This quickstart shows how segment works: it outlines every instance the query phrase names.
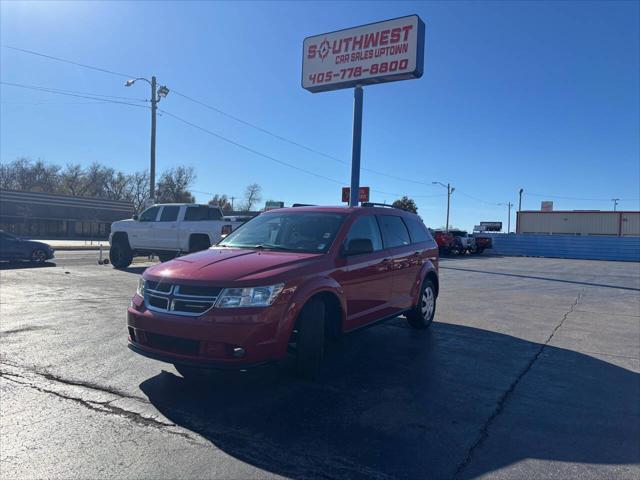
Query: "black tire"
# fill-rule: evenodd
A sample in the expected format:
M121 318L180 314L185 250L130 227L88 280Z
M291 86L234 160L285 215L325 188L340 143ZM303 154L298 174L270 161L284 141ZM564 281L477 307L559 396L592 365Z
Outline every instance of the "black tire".
M47 255L45 251L41 249L34 249L31 254L30 259L31 262L40 264L46 262L47 258Z
M192 253L204 250L210 248L211 244L208 238L202 235L198 235L190 239L190 247L189 252Z
M482 254L484 250L483 248L478 248L475 253L478 254Z
M434 319L436 308L436 292L435 287L432 281L428 279L425 279L419 297L418 303L411 311L406 314L406 317L411 327L418 329L426 329L430 327ZM430 308L429 305L430 301L432 302Z
M114 267L114 268L121 269L127 268L131 263L133 259L133 253L130 248L127 242L123 240L117 240L110 248L110 254L109 252L110 261Z
M176 253L174 252L164 252L158 254L158 259L159 257L160 262L165 262L173 259L176 257Z
M304 307L297 321L295 342L296 360L296 372L298 376L306 379L311 380L317 377L319 373L324 353L325 311L325 305L321 300L315 299L311 299Z

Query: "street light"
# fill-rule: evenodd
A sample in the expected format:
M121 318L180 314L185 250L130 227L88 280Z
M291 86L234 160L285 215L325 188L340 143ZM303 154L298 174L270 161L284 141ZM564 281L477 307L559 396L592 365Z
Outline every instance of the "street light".
M440 185L445 188L447 189L447 207L446 222L445 231L448 232L449 230L449 224L450 204L450 198L455 189L454 187L451 187L449 183L445 185L445 184L442 183L437 181L433 181L432 184L437 185L435 184Z
M152 205L154 203L155 191L155 166L156 136L156 120L157 104L161 98L165 98L169 94L169 89L163 85L156 89L156 77L152 75L151 80L141 77L127 80L124 85L125 87L129 87L135 84L135 81L142 80L148 83L151 87L151 134L150 157L150 196L149 200Z

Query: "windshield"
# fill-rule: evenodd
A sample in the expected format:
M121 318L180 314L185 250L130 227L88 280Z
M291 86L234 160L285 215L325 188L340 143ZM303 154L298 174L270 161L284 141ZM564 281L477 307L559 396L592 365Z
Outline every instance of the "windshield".
M261 248L274 250L324 253L329 249L345 217L345 214L335 213L306 212L302 213L283 212L260 215L240 227L219 243L218 246L245 248Z

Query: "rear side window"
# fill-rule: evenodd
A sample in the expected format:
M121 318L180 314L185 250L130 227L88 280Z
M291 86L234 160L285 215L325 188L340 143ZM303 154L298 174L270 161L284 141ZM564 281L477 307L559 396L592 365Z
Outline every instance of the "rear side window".
M221 220L222 218L222 214L219 208L217 207L209 207L208 210L208 219L211 220Z
M355 239L370 239L372 243L374 252L380 250L383 248L381 236L377 221L374 216L361 216L351 226L345 242L345 246L349 246L349 241Z
M431 236L427 229L421 221L416 217L405 217L404 220L405 223L408 228L410 234L411 240L414 243L426 242L431 240Z
M177 220L178 214L180 207L178 206L164 206L160 218L160 222L171 222Z
M380 215L378 218L379 223L385 248L390 248L407 245L411 244L409 233L401 217L389 215Z
M155 206L157 207L152 207L146 210L140 215L139 220L142 222L151 222L156 220L157 214L160 208L160 207Z
M189 206L186 210L185 217L184 221L197 221L208 220L208 214L209 208L206 206Z

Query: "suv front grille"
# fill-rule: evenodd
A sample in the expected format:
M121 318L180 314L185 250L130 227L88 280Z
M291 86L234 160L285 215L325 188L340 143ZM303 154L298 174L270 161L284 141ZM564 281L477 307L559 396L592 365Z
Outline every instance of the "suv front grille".
M180 315L195 316L199 316L205 313L213 307L222 289L218 287L178 285L149 281L145 281L145 304L147 309L160 312Z

